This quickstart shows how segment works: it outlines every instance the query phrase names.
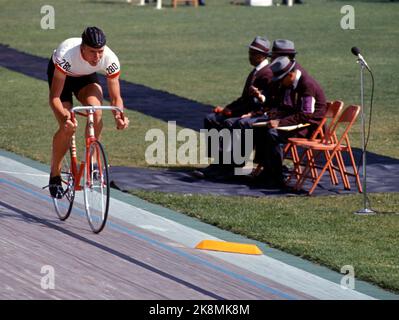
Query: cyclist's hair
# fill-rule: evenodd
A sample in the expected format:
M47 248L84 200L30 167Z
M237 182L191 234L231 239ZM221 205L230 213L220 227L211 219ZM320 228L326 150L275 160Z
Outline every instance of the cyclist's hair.
M83 32L81 38L82 36L82 44L84 44L90 47L95 48L99 48L103 47L106 43L106 39L105 35L102 30L94 26L92 27L87 27Z

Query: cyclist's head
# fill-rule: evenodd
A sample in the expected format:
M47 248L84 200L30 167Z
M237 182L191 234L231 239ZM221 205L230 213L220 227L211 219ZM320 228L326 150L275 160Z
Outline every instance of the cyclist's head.
M95 49L102 48L106 43L106 39L105 35L102 30L94 26L92 27L88 27L83 31L82 36L82 44L86 45L92 48L97 48Z
M87 61L91 66L96 66L103 56L105 43L106 43L106 39L104 34L100 28L94 27L87 27L82 34L82 41L81 52L83 59Z

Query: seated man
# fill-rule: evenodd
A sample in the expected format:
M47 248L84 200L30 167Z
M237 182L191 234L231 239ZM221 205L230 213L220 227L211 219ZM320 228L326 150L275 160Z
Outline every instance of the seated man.
M279 83L270 81L267 85L267 90L261 90L253 85L250 88L251 95L255 96L258 100L263 102L264 106L261 110L244 115L239 118L227 119L225 123L230 124L231 129L242 129L241 139L243 143L240 150L243 150L245 141L244 138L245 130L252 129L253 124L259 122L264 122L277 116L275 109L269 110L280 104L276 102L282 94L280 91L285 89L280 87ZM277 58L284 55L294 62L297 52L295 49L294 42L284 39L278 39L273 41L272 49L269 56L272 63ZM302 74L306 74L306 71L296 61L296 69L300 70ZM259 173L258 170L254 170L251 176L254 177ZM255 162L257 162L257 158L254 158Z
M259 111L244 115L231 126L234 128L247 129L251 129L253 124L257 122L263 122L269 119L274 112L269 112L265 116L263 111L268 111L273 105L277 105L279 104L274 102L281 94L280 90L284 90L278 82L273 82L269 81L267 85L267 90L261 90L254 85L250 87L250 91L253 96L257 97L259 101L265 102L265 104L260 112ZM277 58L282 56L286 56L292 61L296 61L296 69L300 70L302 74L307 74L305 70L299 64L295 59L297 53L293 41L282 39L273 40L272 50L270 54L271 63ZM266 84L262 87L265 88Z
M270 184L277 187L284 187L283 166L283 151L282 144L287 143L288 138L294 136L305 137L309 137L316 128L324 116L326 111L326 101L324 93L321 87L312 77L296 68L296 62L291 60L287 57L279 57L269 66L273 73L273 82L279 83L282 89L278 91L280 95L274 102L279 104L277 107L278 113L273 119L268 121L267 126L262 128L256 128L254 131L255 140L256 160L264 167L263 176L267 178ZM311 126L291 131L283 131L275 129L281 126L287 126L300 124L309 123Z
M251 65L255 67L248 76L241 96L237 99L223 108L220 106L216 106L213 112L207 115L204 120L204 128L209 130L212 129L220 130L224 128L228 128L234 121L240 118L240 117L253 111L261 109L262 103L255 97L250 89L253 85L260 90L264 90L268 85L271 82L272 74L268 67L268 62L267 58L269 54L270 47L270 43L267 39L257 36L252 42L249 47L249 61ZM211 171L218 170L219 166L216 164L204 169L197 170L198 175L202 175ZM208 148L208 157L212 157L210 148Z

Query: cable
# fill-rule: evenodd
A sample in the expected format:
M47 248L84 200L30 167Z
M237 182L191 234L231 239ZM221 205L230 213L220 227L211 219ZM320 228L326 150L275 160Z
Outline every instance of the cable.
M365 150L366 150L368 143L370 135L371 129L372 111L373 106L374 88L374 78L373 74L370 69L370 71L369 71L371 76L372 82L372 88L370 102L369 123L368 128L368 132L365 145Z
M372 115L373 106L374 92L374 88L375 86L373 73L368 69L366 68L369 72L371 76L372 82L371 94L370 103L369 120L367 132L367 137L365 140L364 151L362 150L361 156L359 160L358 161L358 167L357 165L358 173L362 162L363 153L365 153L366 152L370 136L371 131Z

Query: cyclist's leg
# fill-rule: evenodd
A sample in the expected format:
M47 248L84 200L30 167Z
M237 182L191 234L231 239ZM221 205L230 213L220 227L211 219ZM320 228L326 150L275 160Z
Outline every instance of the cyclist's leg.
M56 118L59 125L57 132L53 136L51 168L50 177L59 177L61 172L61 164L64 156L68 149L71 137L72 137L73 133L72 131L65 128L65 119L61 118L57 113L54 113ZM72 78L67 76L65 82L63 90L60 97L63 107L68 113L72 106L73 102L72 96L73 86L73 82L75 78ZM47 72L49 88L51 88L55 67L53 62L51 57L48 64Z
M88 105L101 106L103 99L103 94L101 86L97 83L90 83L85 86L79 90L77 97L82 104L83 105ZM102 115L102 110L97 110L94 114L94 124L95 134L98 140L100 139L103 126ZM86 128L86 135L88 132L88 128Z
M65 120L62 118L60 118L55 114L57 120L59 125L57 132L55 133L53 137L52 152L52 156L50 177L60 176L61 172L61 166L63 158L70 146L71 138L75 131L65 127ZM72 108L72 103L69 101L63 101L62 103L64 108L68 111Z

